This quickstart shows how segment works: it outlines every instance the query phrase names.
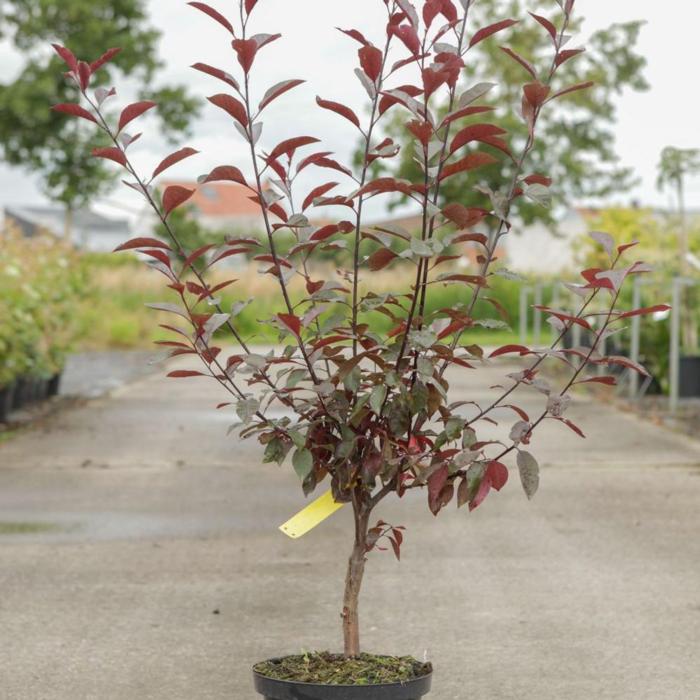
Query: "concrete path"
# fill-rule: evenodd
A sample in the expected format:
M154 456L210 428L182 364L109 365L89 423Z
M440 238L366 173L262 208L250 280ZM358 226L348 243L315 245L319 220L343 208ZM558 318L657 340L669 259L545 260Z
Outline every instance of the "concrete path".
M0 446L0 614L0 697L4 700L255 700L248 668L260 658L306 649L339 648L339 598L349 538L349 512L342 511L300 541L289 541L275 529L305 503L292 470L261 464L258 445L226 436L227 416L212 409L217 391L203 379L176 381L151 376L56 417ZM531 446L543 465L540 494L530 503L523 496L515 472L507 488L473 513L451 508L436 519L429 514L422 495L387 504L378 515L408 528L401 565L388 554L371 553L363 599L364 645L372 651L427 655L437 665L432 700L689 700L700 697L700 444L583 398L570 412L590 436L586 442L561 426L545 426ZM508 369L499 364L473 385L473 375L464 372L452 380L466 398L483 397ZM534 409L541 397L527 394L525 403Z

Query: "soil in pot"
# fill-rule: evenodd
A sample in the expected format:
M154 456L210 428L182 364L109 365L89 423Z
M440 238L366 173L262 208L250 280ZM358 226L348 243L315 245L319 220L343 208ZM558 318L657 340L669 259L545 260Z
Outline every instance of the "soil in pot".
M410 657L398 657L363 654L354 659L345 659L342 655L320 652L285 657L262 662L254 666L255 689L269 700L419 700L429 691L432 671L431 664L420 662Z

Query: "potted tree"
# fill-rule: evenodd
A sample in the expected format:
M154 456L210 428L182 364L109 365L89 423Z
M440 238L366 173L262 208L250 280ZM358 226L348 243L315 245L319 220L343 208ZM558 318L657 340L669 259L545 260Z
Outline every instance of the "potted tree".
M177 185L167 187L157 202L151 182L165 170L198 152L188 146L169 155L145 178L131 160L134 121L156 104L138 101L110 116L116 90L103 84L100 69L118 50L112 49L91 63L77 59L66 47L55 46L83 100L53 107L102 131L106 145L93 153L125 169L125 184L139 193L156 214L170 240L138 237L119 248L141 252L164 277L172 299L152 305L173 315L172 339L161 342L173 355L199 358L198 368L170 371L174 378L209 377L231 398L218 407L238 414L242 437L255 436L264 447L264 462L291 462L305 495L323 486L331 490L327 501L352 508L354 524L342 605L343 653L306 655L262 662L255 669L255 688L268 699L418 699L430 690L431 667L418 661L361 654L358 604L368 553L385 543L399 556L403 529L376 519L377 509L386 498L423 488L433 515L453 502L473 510L508 482L510 465L516 465L527 497L538 490L538 464L527 448L538 425L549 420L583 435L565 415L573 386L587 382L615 383L613 378L588 371L598 365L623 365L645 373L627 358L603 356L597 348L626 318L652 309L617 310L621 286L628 276L647 270L641 262L625 262L628 244L616 246L611 235L596 234L609 264L583 271L581 283L568 285L578 302L575 313L544 307L560 337L549 347L501 346L487 353L469 341L477 305L502 306L489 293L489 280L502 266L495 253L510 233L512 206L523 196L546 205L550 180L527 165L541 111L590 86L561 81L562 68L584 50L567 45L574 0L558 0L559 12L553 19L532 15L541 26L548 55L541 67L503 46L523 72L522 102L518 107L529 136L521 143L510 143L504 131L488 119L493 107L481 103L493 85L459 86L460 71L474 46L516 23L512 18L480 29L469 24L470 0L382 0L387 22L367 30L341 29L359 59L355 74L368 96L367 118L330 96L316 99L319 108L333 113L363 145L356 168L339 163L313 136L296 134L290 118L289 137L277 144L265 142L262 117L269 105L303 82L294 78L257 90L254 68L279 35L253 30L257 0L240 0L235 19L202 2L188 3L214 21L232 48L232 64L224 69L199 62L192 67L226 86L208 100L230 118L233 133L246 143L248 162L220 165L199 182L230 181L246 189L259 206L264 227L263 239L231 237L224 243L185 251L170 223L171 214L189 200L195 190ZM259 319L278 335L278 348L262 353L249 345L236 323L244 292L232 279L209 277L221 261L234 256L251 256L277 285L280 306L270 318ZM523 365L489 401L464 414L465 402L450 398L450 372L475 372L488 360L516 354ZM441 184L455 174L474 170L474 188L479 188L478 167L499 159L509 174L509 187L497 193L484 188L482 208L441 201ZM400 145L382 135L382 117L401 109L422 176L418 183L375 174L374 164L397 156ZM421 212L417 236L397 226L369 226L364 219L368 199L385 194L407 196ZM478 433L495 408L510 407L514 419L498 441ZM372 291L372 275L388 267L407 283L388 294ZM542 410L530 416L511 397L523 386L542 392ZM557 345L575 323L593 334L590 347L557 349ZM557 389L539 375L544 362L560 363L570 374ZM441 306L433 297L444 285L459 285L464 299L457 305ZM332 249L344 258L336 271L316 267L314 261ZM313 171L319 183L295 197L301 179ZM468 269L457 264L469 245L478 249ZM486 219L496 223L489 238L477 229ZM293 245L282 254L278 242L281 235L293 237ZM607 299L607 312L590 311L596 298ZM322 212L326 222L315 225L309 215L314 208ZM270 417L269 407L276 404L285 407L282 417ZM438 94L448 107L437 112ZM342 213L329 222L327 211Z

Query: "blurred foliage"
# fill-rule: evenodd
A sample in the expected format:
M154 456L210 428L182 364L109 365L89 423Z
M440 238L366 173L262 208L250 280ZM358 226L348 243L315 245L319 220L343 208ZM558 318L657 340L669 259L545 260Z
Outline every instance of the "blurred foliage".
M28 375L49 378L61 370L67 353L73 346L80 332L75 312L85 292L87 283L87 269L76 253L51 236L38 236L30 239L22 238L19 234L10 231L0 233L0 386L10 383L17 377Z
M554 90L591 80L595 82L594 87L565 96L544 108L538 121L536 144L527 161L524 171L544 174L552 178L553 208L546 209L522 197L514 202L514 212L527 224L540 220L554 225L554 208L575 199L598 198L629 190L636 180L632 169L621 165L615 149L616 98L625 90L646 90L649 86L643 74L647 60L635 50L642 22L628 22L595 32L586 43L586 52L562 65L557 74ZM512 153L521 153L527 134L520 112L523 84L533 80L523 68L499 49L501 45L511 48L534 64L540 76L544 76L551 65L552 47L547 34L535 20L528 18L510 32L480 43L468 53L463 78L466 87L487 79L498 83L482 102L498 107L488 119L508 131ZM485 26L507 17L527 17L525 3L520 0L501 1L481 0L470 10L472 27ZM441 196L442 202L459 202L467 206L484 206L486 199L473 190L473 174L451 177L443 186ZM496 154L500 162L478 169L478 180L495 191L503 191L510 183L512 175L500 152L487 146L481 147ZM402 150L398 176L414 181L420 181L420 169L412 159L413 147L408 143ZM408 119L407 114L396 109L389 128L390 135L402 142L409 136L404 126ZM580 16L573 24L571 35L580 30L583 20ZM459 122L462 126L479 120L478 116Z
M124 50L94 76L93 87L114 85L118 75L133 77L146 87L138 96L143 99L163 100L164 106L158 110L163 132L169 138L186 129L190 118L198 111L198 101L188 96L183 86L154 86L153 81L163 65L156 55L160 33L148 22L147 3L143 0L0 0L0 36L25 56L21 71L0 83L0 153L7 163L40 173L47 196L71 209L79 208L109 188L116 176L115 170L90 155L92 148L107 145L91 126L49 110L50 104L78 101L77 87L62 77L65 67L59 58L51 55L50 44L69 42L69 47L79 58L91 61L98 58L95 47L120 47Z
M163 290L159 275L148 268L134 255L91 254L83 256L83 264L91 270L90 289L75 312L83 349L142 348L157 340L167 339L167 333L158 327L157 323L172 323L172 315L157 312L145 306L149 303L173 300ZM229 278L236 278L236 282L219 295L223 309L237 308L233 322L244 338L252 343L275 343L279 338L277 329L260 321L280 312L276 280L270 276L261 276L257 271L257 264L253 263L244 268L227 268L221 266L209 276L212 285ZM496 276L492 281L491 296L498 298L509 315L509 327L518 331L519 284ZM463 285L435 285L429 298L428 313L444 307L455 307L468 301ZM491 329L478 326L464 334L464 344L481 343L487 345L505 344L514 340L514 332L495 323L498 328ZM411 268L407 265L388 272L371 273L372 290L378 295L395 287L397 275L404 276L407 287L412 277ZM390 329L393 323L380 312L365 314L362 320L369 323L377 333ZM482 302L476 307L475 318L481 320L502 320L489 302ZM293 304L305 295L298 277L289 287ZM318 270L318 274L330 274L331 267L325 271ZM331 309L325 317L339 310Z

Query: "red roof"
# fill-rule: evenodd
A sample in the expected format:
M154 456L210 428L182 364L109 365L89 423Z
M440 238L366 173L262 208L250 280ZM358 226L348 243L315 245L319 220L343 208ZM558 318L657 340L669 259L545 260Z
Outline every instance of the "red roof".
M197 190L187 204L195 207L202 216L217 217L255 216L261 214L260 206L249 199L252 193L242 186L234 183L216 182L199 185L193 182L167 181L160 184L161 188L173 185L177 185Z

